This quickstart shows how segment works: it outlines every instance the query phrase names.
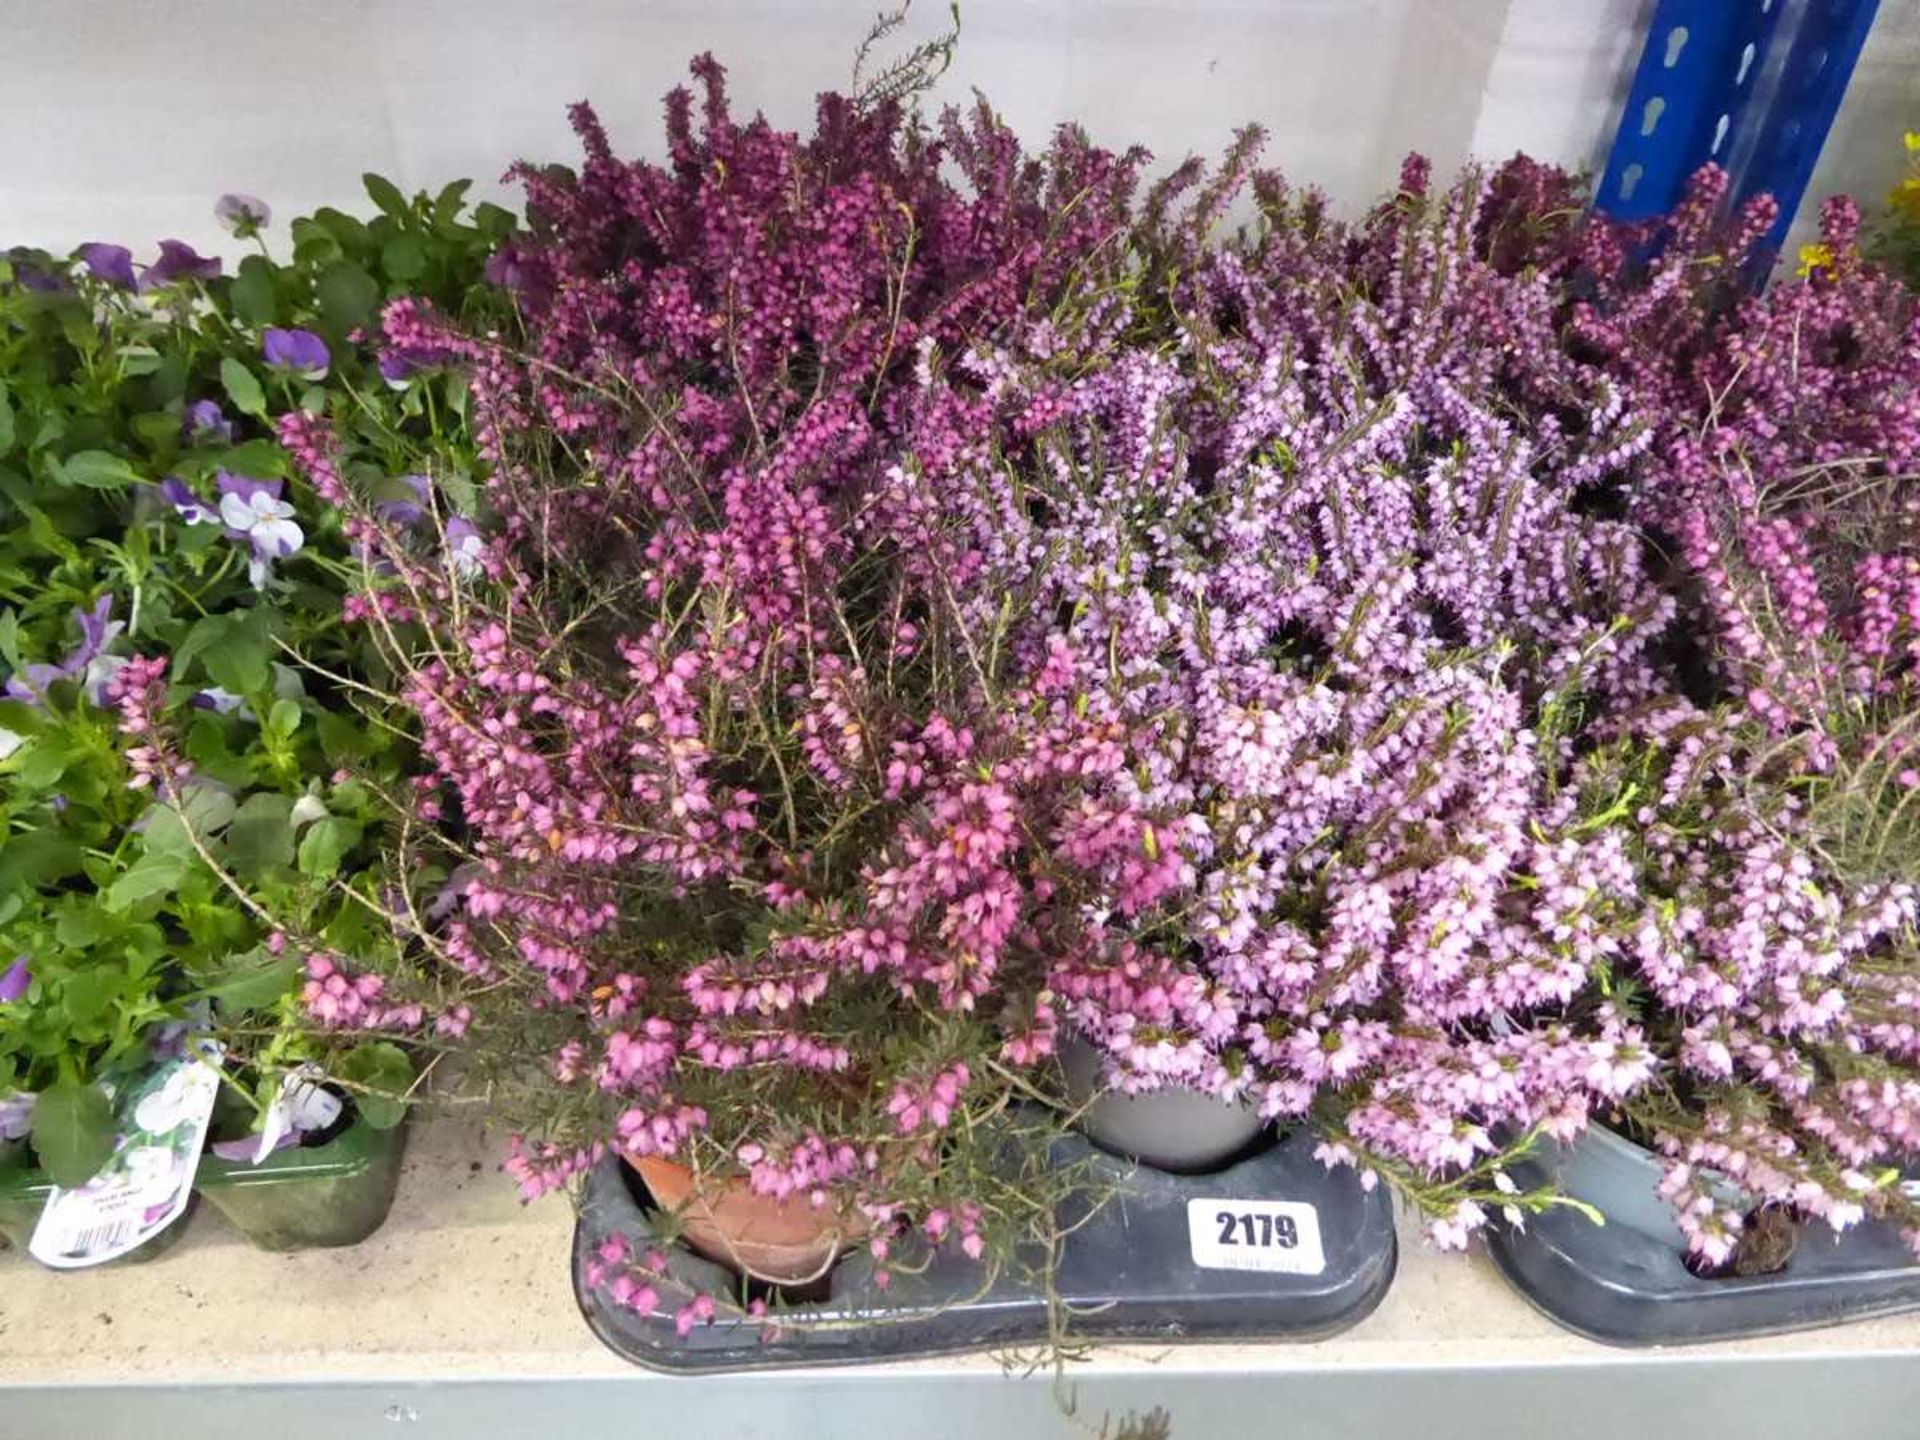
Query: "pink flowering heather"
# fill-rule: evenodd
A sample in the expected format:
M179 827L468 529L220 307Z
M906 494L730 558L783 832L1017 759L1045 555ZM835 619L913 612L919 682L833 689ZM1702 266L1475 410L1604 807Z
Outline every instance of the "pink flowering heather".
M296 417L282 431L317 488L337 497L369 562L350 615L381 639L419 726L427 777L414 796L421 835L443 830L463 853L458 889L412 906L445 917L422 940L440 967L439 1038L470 1043L523 1130L507 1165L527 1195L564 1184L602 1152L673 1157L768 1196L860 1216L882 1244L897 1222L976 1257L1050 1223L1052 1189L1002 1177L1016 1069L1042 1067L1053 1048L1047 962L1081 921L1073 904L1159 816L1120 805L1121 721L1111 702L1073 705L1062 676L1025 671L1003 616L972 603L982 567L945 492L989 451L993 403L945 374L977 346L1029 351L1028 328L1060 309L1100 327L1099 292L1122 271L1137 157L1112 157L1066 131L1043 157L1027 157L985 109L926 131L892 106L826 97L807 140L729 115L717 65L700 61L704 97L668 100L668 164L618 161L590 110L574 112L588 158L578 177L522 170L540 226L511 245L520 327L513 336L465 335L410 301L387 311L385 346L405 362L461 365L491 470L479 529L427 492L404 514L362 500L340 481L326 436ZM405 1003L315 958L308 1003L345 1014ZM636 1303L656 1287L631 1267L618 1272ZM1056 828L1083 836L1056 854Z
M1419 193L1417 165L1401 198L1349 232L1262 182L1273 220L1262 247L1193 254L1189 216L1162 209L1150 252L1182 278L1175 340L1092 366L983 350L964 362L1007 416L1002 441L947 497L968 522L946 540L983 569L969 601L983 618L1013 594L1035 618L1015 647L1073 711L1111 708L1128 761L1053 822L1053 852L1099 883L1048 980L1058 1017L1107 1052L1109 1080L1128 1091L1179 1083L1329 1128L1326 1157L1394 1178L1432 1210L1438 1238L1458 1242L1496 1205L1552 1203L1503 1189L1501 1165L1520 1137L1578 1132L1595 1104L1645 1083L1652 1064L1634 1021L1588 1001L1593 975L1618 950L1601 901L1633 884L1617 833L1584 825L1562 793L1582 727L1660 690L1655 648L1674 606L1646 572L1639 533L1587 502L1645 443L1605 376L1584 378L1554 351L1552 293L1475 259L1475 236L1490 187L1473 174L1438 200ZM1531 383L1558 388L1544 415L1516 399L1508 355L1524 342L1545 357Z
M1524 159L1437 190L1415 157L1393 196L1353 225L1256 167L1259 132L1244 132L1213 179L1189 163L1137 200L1141 156L1108 154L1069 129L1033 158L984 109L925 126L892 103L825 97L807 138L732 117L716 64L668 101L665 163L620 161L590 109L575 109L581 169L520 168L537 223L496 257L519 314L504 333L468 334L412 300L384 315L384 360L463 370L487 475L481 514L455 515L431 483L370 503L342 479L323 425L295 416L282 436L368 563L347 617L379 638L422 734L413 833L456 849L459 881L406 907L428 915L438 1036L471 1046L523 1124L507 1166L528 1195L565 1184L607 1151L674 1156L778 1198L860 1218L881 1271L910 1242L1002 1253L1044 1218L1059 1190L1002 1168L1016 1094L1044 1093L1063 1032L1089 1039L1122 1090L1185 1085L1323 1130L1322 1158L1403 1188L1444 1245L1559 1198L1520 1190L1505 1167L1532 1142L1612 1122L1658 1148L1694 1251L1724 1261L1743 1223L1725 1188L1838 1225L1907 1208L1887 1179L1920 1132L1911 889L1845 843L1835 780L1874 766L1877 837L1920 785L1906 742L1920 577L1901 480L1920 458L1912 302L1853 259L1850 211L1826 215L1831 260L1804 282L1749 291L1766 204L1724 220L1714 171L1657 227L1577 226L1572 182ZM406 974L355 977L314 955L307 998L321 1020L428 1024ZM668 1300L658 1257L603 1255L600 1276L621 1304L706 1324L712 1302ZM1233 242L1213 230L1247 187L1262 224Z

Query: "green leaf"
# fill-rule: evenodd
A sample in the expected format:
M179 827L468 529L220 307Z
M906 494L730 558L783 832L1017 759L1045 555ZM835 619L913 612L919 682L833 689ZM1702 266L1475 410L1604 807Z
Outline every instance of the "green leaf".
M285 452L271 439L257 438L226 449L219 458L222 468L256 478L284 477L289 473Z
M134 415L128 422L135 436L151 451L172 451L177 449L181 430L181 416L168 411L153 411Z
M101 904L110 912L122 912L145 900L172 893L190 868L192 861L191 852L186 854L165 850L146 852L126 871L101 893Z
M389 279L404 282L414 280L426 272L428 261L425 249L418 239L409 234L401 234L388 241L383 248L381 260L382 267Z
M143 345L128 345L119 350L121 375L130 378L141 378L152 375L162 367L162 358L158 351L151 346Z
M322 711L318 717L319 738L325 757L336 767L365 758L369 753L366 728L349 716L331 711Z
M234 867L245 879L258 880L275 870L292 865L295 855L294 834L290 818L292 802L287 796L271 793L256 793L242 804L228 827L226 838L227 853Z
M316 286L316 293L322 317L331 325L341 332L371 324L382 298L381 287L367 271L358 265L343 262L329 266L320 276Z
M45 1171L60 1186L71 1188L81 1186L96 1175L112 1155L114 1140L113 1109L104 1091L95 1085L62 1079L40 1094L33 1113L32 1144Z
M81 872L85 851L72 836L46 829L41 829L14 835L0 850L0 890L25 889L48 885Z
M356 1047L333 1069L336 1077L358 1088L353 1091L354 1099L362 1117L374 1129L391 1129L404 1118L406 1103L402 1098L412 1083L414 1072L412 1064L405 1052L392 1042L378 1041Z
M382 211L398 219L406 219L410 213L410 207L403 193L392 182L377 174L368 171L362 175L363 184L369 196Z
M89 968L75 971L66 980L61 990L61 997L68 1020L76 1027L91 1029L106 1017L123 983L124 973L112 967L96 963Z
M464 203L465 196L472 183L469 179L460 179L447 184L439 193L432 204L432 218L435 226L444 229L454 224Z
M223 387L234 405L243 413L263 419L267 417L265 394L260 382L243 362L230 355L221 361L220 372Z
M82 751L76 748L73 737L59 730L38 738L19 755L15 772L24 787L32 791L46 790L58 781Z
M7 386L0 380L0 456L4 456L13 446L16 436L15 417Z
M490 201L484 201L476 207L473 216L473 225L494 240L501 239L513 232L518 222L512 211Z
M206 647L200 658L202 666L217 686L239 695L253 695L267 686L271 678L272 636L272 614L266 608L257 606L247 611L230 614L216 642Z
M77 453L58 463L58 477L64 484L99 490L116 490L125 488L142 478L124 458L106 451L86 450Z
M193 837L207 843L229 824L238 810L232 794L220 786L202 785L194 788L186 797L184 813L167 804L156 804L146 813L143 837L145 852L149 854L172 854L184 857L195 856Z
M295 700L283 698L276 701L269 712L265 728L269 734L283 741L291 738L300 728L302 716L300 704Z
M329 816L312 823L300 842L298 853L298 868L303 874L325 878L336 873L342 860L361 839L362 827L358 822L348 818Z
M291 952L272 957L260 946L252 951L234 957L214 982L206 987L203 994L217 1002L223 1012L232 1015L271 1006L287 993L300 969L300 959Z
M276 268L265 256L249 255L241 261L231 291L231 297L236 315L246 325L258 328L273 325L278 315L278 298L275 280Z
M223 637L228 625L228 615L216 614L203 617L192 625L174 648L172 664L172 679L177 682L184 679L193 660L203 651L218 644Z

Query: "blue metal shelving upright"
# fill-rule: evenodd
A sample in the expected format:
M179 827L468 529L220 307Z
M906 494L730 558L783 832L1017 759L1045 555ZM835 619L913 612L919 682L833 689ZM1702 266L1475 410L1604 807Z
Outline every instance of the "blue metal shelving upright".
M1659 0L1595 201L1597 209L1622 220L1646 219L1665 212L1678 200L1690 175L1710 160L1730 173L1730 205L1765 191L1779 200L1781 215L1769 239L1778 246L1793 220L1878 8L1878 0Z

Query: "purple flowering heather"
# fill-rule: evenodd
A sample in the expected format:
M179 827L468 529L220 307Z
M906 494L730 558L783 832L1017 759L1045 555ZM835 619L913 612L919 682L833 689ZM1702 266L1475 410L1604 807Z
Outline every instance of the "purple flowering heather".
M263 334L263 356L270 369L292 374L311 382L325 378L330 366L331 356L325 341L315 333L299 329L269 328Z
M94 278L115 287L130 290L135 288L136 280L131 253L126 247L100 242L93 242L81 247L79 254L82 262Z
M488 478L489 539L455 516L432 557L406 497L357 504L314 417L289 416L280 433L371 563L348 618L406 617L436 642L396 659L436 782L455 791L483 866L453 901L440 944L450 968L583 1022L546 1060L561 1087L596 1087L604 1123L557 1141L516 1142L510 1167L531 1192L563 1182L604 1142L645 1154L714 1145L770 1195L848 1186L859 1166L841 1114L797 1139L740 1129L736 1085L764 1084L772 1115L821 1114L817 1075L849 1068L862 1042L827 1021L857 975L989 1029L1004 1065L1040 1065L1062 1024L1088 1036L1122 1089L1185 1084L1324 1128L1323 1158L1402 1186L1453 1246L1503 1207L1515 1221L1553 1196L1517 1193L1503 1165L1526 1140L1612 1120L1659 1148L1695 1251L1724 1260L1742 1223L1713 1198L1712 1175L1835 1224L1913 1208L1873 1177L1920 1144L1920 1008L1911 881L1847 873L1818 823L1818 777L1845 755L1809 696L1901 732L1920 646L1920 550L1895 482L1920 460L1912 302L1848 266L1752 300L1729 285L1770 217L1761 206L1718 228L1710 173L1647 254L1648 233L1568 224L1570 183L1526 161L1435 191L1415 158L1394 196L1352 225L1255 167L1249 131L1210 184L1190 165L1134 205L1138 162L1067 135L1033 164L986 113L918 133L829 96L807 141L730 118L716 65L701 61L706 103L672 99L665 164L622 162L583 107L581 171L521 173L545 224L494 257L522 312L525 349L462 333L411 300L386 311L384 363L465 367ZM626 906L666 875L679 921L725 887L755 897L756 949L721 942L637 974ZM921 1065L889 1071L886 1118L904 1132L944 1127L981 1077L916 1030ZM329 1024L397 1013L382 981L311 956L307 1002ZM1672 579L1658 553L1685 566L1721 693L1695 707ZM1264 223L1237 244L1207 238L1249 184ZM875 840L824 859L849 833L819 819L856 804ZM1865 473L1880 500L1860 512L1816 502Z

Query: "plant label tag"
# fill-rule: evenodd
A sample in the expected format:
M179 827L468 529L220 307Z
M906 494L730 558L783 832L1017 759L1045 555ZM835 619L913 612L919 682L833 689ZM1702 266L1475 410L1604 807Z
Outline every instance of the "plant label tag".
M27 1246L32 1257L55 1269L76 1269L102 1264L131 1252L176 1221L186 1209L220 1083L218 1047L192 1048L127 1081L114 1095L118 1133L111 1159L85 1186L53 1189Z
M1187 1208L1191 1256L1197 1268L1317 1275L1324 1271L1326 1264L1316 1209L1310 1203L1281 1201L1231 1199L1191 1199Z
M325 1129L337 1120L343 1108L342 1100L324 1088L325 1073L317 1064L306 1062L284 1075L275 1097L268 1109L251 1163L257 1166L277 1150L289 1134Z

